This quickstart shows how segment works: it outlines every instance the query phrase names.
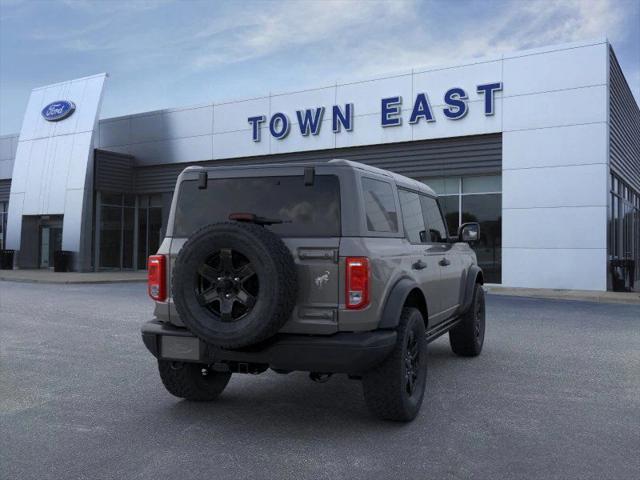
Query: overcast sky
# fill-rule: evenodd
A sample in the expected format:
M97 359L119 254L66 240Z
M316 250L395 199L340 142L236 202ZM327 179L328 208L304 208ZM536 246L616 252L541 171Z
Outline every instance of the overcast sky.
M0 0L0 134L19 132L28 97L34 87L103 72L110 73L100 118L164 108L229 100L332 84L337 80L355 79L422 66L435 66L461 60L546 45L609 37L636 98L640 100L640 0L410 1L312 1L242 2L170 0L62 0L58 1Z

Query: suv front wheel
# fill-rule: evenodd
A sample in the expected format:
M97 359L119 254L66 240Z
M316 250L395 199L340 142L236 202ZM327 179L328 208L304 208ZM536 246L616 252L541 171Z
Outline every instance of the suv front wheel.
M222 393L229 381L231 376L231 372L217 372L210 369L205 364L177 362L163 360L159 360L158 364L160 376L163 383L168 392L177 397L193 401L210 401L215 399Z
M379 366L364 374L362 381L365 400L370 411L379 418L390 420L407 422L413 420L417 414L423 401L426 382L427 366L427 344L424 321L421 312L414 308L403 308L397 332L396 346L393 351Z

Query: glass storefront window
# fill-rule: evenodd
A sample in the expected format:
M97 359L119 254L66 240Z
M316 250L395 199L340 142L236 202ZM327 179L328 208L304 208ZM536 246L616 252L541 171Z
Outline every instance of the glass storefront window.
M426 184L431 188L439 195L459 194L460 177L445 177L443 178L432 178L422 179L421 181Z
M99 237L100 245L100 268L121 268L120 254L121 250L122 230L122 207L117 206L102 205L100 215L100 233Z
M462 179L462 194L473 193L498 193L502 191L501 186L501 176L488 176L466 177Z
M8 202L0 202L0 250L5 249L6 235L6 230L8 210Z
M122 269L130 269L134 268L134 240L135 208L127 207L123 207L123 228L122 232L123 236L122 263Z
M447 225L449 235L453 236L457 235L458 230L460 223L460 200L458 195L453 196L441 196L439 199Z
M138 222L137 269L146 269L148 257L156 253L160 245L161 239L162 220L161 197L160 195L145 196L139 196L138 203Z
M484 194L480 195L462 195L462 223L471 222L480 222L481 237L479 241L473 246L477 256L479 266L483 269L486 283L501 283L501 225L502 221L501 214L501 194Z
M623 291L640 290L640 238L640 194L612 173L611 182L608 241L609 245L609 285L615 291Z
M157 249L161 224L161 207L148 207L150 200L149 196L140 196L137 202L145 206L138 208L138 222L136 226L136 197L132 195L100 192L98 209L100 209L100 222L98 240L100 253L98 261L101 269L145 269L150 247ZM150 224L149 215L153 216L154 222L159 218L160 227L153 224L150 229L157 229L156 237L148 232ZM153 202L160 202L154 197Z

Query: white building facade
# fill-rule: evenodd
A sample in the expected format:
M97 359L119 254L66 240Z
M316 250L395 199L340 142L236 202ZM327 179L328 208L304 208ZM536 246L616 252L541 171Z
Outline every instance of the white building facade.
M483 242L476 246L477 255L491 282L516 287L604 290L637 289L640 272L640 112L607 40L537 49L358 81L302 91L97 120L104 74L33 90L20 135L0 137L0 207L2 248L15 250L15 268L49 267L52 250L74 251L74 269L144 268L145 258L158 246L178 172L188 164L265 163L346 158L385 168L424 181L442 195L442 206L451 232L463 221L478 220L483 228ZM76 109L65 118L51 123L42 110L59 101L72 103Z

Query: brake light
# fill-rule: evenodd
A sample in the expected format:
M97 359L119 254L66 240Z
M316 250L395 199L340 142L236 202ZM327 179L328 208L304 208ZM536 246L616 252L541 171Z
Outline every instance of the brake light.
M369 260L365 257L346 257L346 285L345 300L347 309L361 309L365 307L369 304Z
M148 262L148 293L151 298L156 301L164 301L166 298L166 257L163 255L154 255L149 257Z

